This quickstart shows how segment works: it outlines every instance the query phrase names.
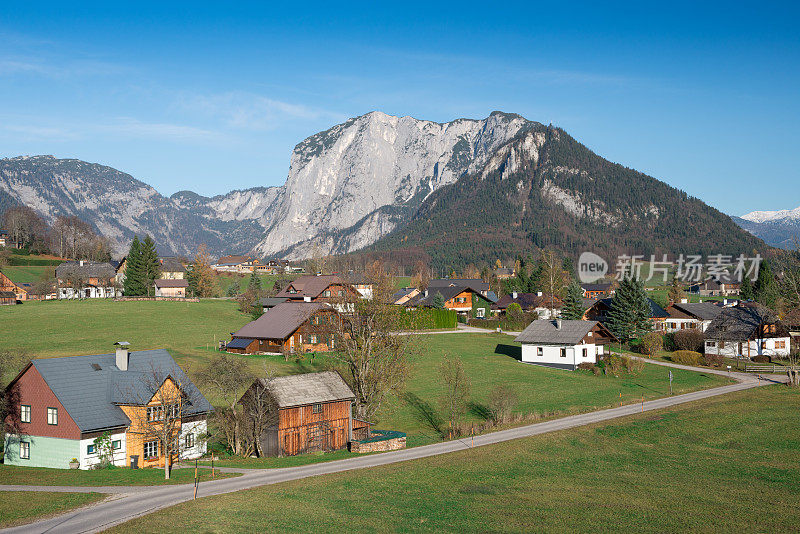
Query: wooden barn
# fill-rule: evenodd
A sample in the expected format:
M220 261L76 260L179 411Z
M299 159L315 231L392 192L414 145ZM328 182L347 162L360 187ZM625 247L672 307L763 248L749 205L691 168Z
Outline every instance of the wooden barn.
M368 424L352 418L352 406L355 396L349 387L336 371L327 371L274 378L268 381L261 379L255 381L239 401L251 423L250 430L256 433L260 447L259 454L266 456L288 456L309 452L345 449L353 438L354 426L362 433L368 433Z
M335 326L336 310L327 304L311 302L284 302L267 310L262 316L233 333L231 341L226 344L226 351L244 354L267 353L310 352L329 351L335 347Z

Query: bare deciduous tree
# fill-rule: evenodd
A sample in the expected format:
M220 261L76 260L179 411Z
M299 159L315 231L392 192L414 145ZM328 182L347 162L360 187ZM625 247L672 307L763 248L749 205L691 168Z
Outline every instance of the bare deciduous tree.
M452 438L454 429L458 430L458 424L461 418L466 412L470 389L470 382L465 373L461 359L457 357L451 357L446 354L439 366L440 375L442 383L443 393L440 400L442 409L449 422L449 438Z
M263 457L265 454L262 448L261 438L267 429L278 424L278 412L269 390L269 384L275 376L265 367L263 376L255 381L242 397L242 454L248 456L254 453L259 457Z

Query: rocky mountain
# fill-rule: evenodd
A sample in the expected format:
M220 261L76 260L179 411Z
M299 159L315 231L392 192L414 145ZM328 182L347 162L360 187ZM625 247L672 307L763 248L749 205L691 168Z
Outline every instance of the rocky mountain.
M499 147L483 167L432 193L422 204L405 227L397 229L368 248L368 252L392 251L395 258L423 253L433 265L448 270L472 262L492 263L497 259L514 258L521 252L542 247L553 247L575 255L585 250L603 254L611 261L619 254L746 254L766 248L764 243L737 227L729 217L681 191L651 177L601 158L559 128L533 124Z
M800 207L792 210L764 211L755 211L739 217L731 217L739 226L773 246L786 249L795 249L796 242L800 242Z
M458 258L470 261L551 244L567 251L590 245L613 250L627 248L640 254L671 247L678 252L718 246L726 249L760 244L720 213L657 180L601 159L557 128L548 127L517 115L495 112L483 120L462 119L438 123L371 112L304 139L292 152L287 180L281 187L255 187L209 198L184 190L168 198L127 174L102 165L43 156L0 159L0 208L11 203L29 204L51 222L59 214L80 216L111 239L117 254L124 253L133 234L151 234L164 252L191 254L201 242L215 255L253 251L259 255L296 259L318 254L348 253L372 246L374 251L415 246L441 261Z

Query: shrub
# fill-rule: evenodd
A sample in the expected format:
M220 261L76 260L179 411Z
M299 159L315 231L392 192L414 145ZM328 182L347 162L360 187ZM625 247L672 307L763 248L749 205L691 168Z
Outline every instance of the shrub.
M641 353L652 357L657 355L658 352L663 349L663 340L662 336L655 332L650 332L643 337L639 348Z
M644 368L644 364L640 361L629 357L616 354L609 354L604 359L602 368L604 373L617 377L627 374L636 375Z
M702 355L698 352L686 350L677 350L672 355L672 360L676 363L683 364L681 365L697 366L701 364L702 359Z
M490 391L488 401L488 407L492 421L496 424L500 424L504 423L510 419L513 410L517 403L517 395L515 391L506 385L497 385Z
M675 349L678 350L700 352L704 345L704 335L697 329L686 329L674 333L672 337L675 345Z
M506 309L506 314L512 317L516 317L520 315L523 311L521 305L515 302L511 302Z
M578 369L585 370L591 370L594 366L595 368L595 364L591 362L581 362L577 367Z
M757 355L752 358L752 361L756 363L769 363L771 362L771 358L769 356L765 355Z
M706 354L703 358L705 365L712 367L718 367L723 364L723 360L722 356L714 354L714 355L710 354Z

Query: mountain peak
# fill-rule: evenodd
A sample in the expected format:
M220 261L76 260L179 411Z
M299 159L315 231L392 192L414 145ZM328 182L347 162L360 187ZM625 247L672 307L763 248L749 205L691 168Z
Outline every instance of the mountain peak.
M762 211L754 211L741 216L741 218L752 222L760 223L787 220L800 220L800 207L790 210Z

